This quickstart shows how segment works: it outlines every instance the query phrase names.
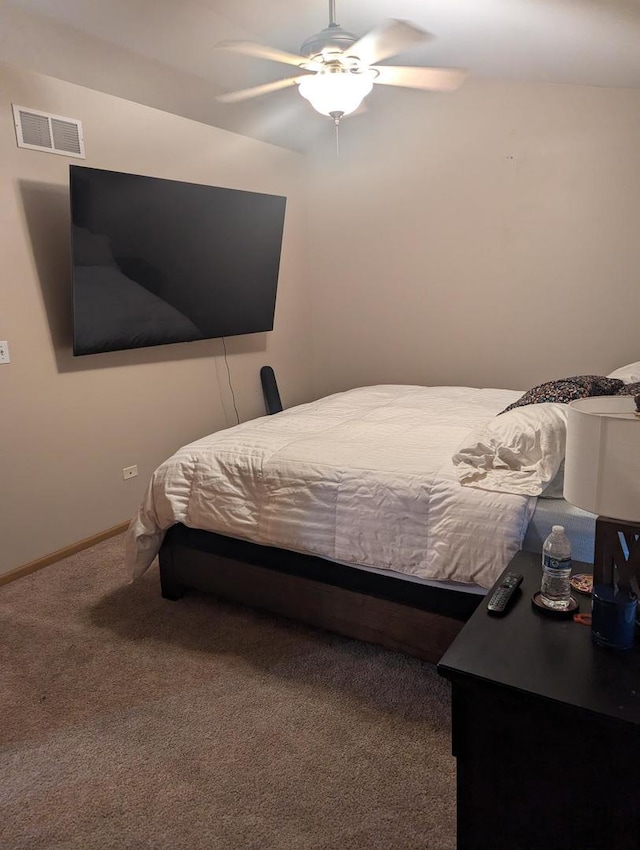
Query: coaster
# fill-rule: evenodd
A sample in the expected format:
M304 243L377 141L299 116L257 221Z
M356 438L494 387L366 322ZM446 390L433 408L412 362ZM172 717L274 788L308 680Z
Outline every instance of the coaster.
M571 586L576 592L587 595L591 595L593 587L593 576L590 574L575 574L577 575L572 575L570 580Z
M566 619L570 618L578 611L579 605L574 597L570 597L570 601L567 609L561 610L553 609L546 606L541 600L541 592L538 591L532 595L532 607L540 613L552 618L561 619Z

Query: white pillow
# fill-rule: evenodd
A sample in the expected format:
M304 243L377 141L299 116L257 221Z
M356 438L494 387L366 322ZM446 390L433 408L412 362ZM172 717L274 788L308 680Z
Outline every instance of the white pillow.
M523 406L494 417L482 426L469 434L452 458L461 485L499 492L535 496L540 495L557 475L564 460L566 439L567 405L558 403L542 403Z
M612 378L616 378L623 381L626 384L628 384L640 382L640 361L622 367L609 374L607 377Z
M563 460L555 477L544 488L540 495L541 498L552 499L560 499L564 498L564 480L565 462Z

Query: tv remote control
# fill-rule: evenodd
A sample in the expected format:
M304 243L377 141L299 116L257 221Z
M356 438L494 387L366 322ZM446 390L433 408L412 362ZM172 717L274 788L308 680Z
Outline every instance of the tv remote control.
M500 584L493 593L488 603L487 608L488 613L495 616L501 616L506 614L512 600L523 579L522 575L511 572L507 572L503 577Z

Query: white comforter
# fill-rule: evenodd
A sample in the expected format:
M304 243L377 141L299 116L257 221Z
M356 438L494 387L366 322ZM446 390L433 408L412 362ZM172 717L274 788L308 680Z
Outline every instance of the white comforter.
M158 552L165 530L176 523L347 563L387 569L428 579L475 583L489 588L520 546L536 502L536 497L490 492L459 485L451 457L469 432L522 395L512 390L388 385L355 389L223 430L181 448L155 471L140 510L130 524L127 542L127 565L132 579L143 574Z

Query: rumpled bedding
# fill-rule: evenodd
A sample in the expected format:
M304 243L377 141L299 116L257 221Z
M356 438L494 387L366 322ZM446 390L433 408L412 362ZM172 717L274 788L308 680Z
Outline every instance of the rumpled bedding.
M145 496L127 534L126 565L132 580L144 574L157 554L167 528L176 523L262 544L311 554L344 563L385 569L426 579L470 583L489 588L521 546L537 497L488 491L460 486L451 457L469 434L522 395L519 391L496 389L383 385L354 389L220 431L182 447L155 470Z

